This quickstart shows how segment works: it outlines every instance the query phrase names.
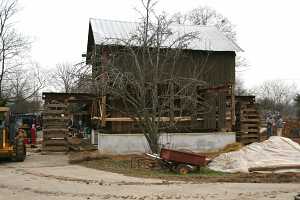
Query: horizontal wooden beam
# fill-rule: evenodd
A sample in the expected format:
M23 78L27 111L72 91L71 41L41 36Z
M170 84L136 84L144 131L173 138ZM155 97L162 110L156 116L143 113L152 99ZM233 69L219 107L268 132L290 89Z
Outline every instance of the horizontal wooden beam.
M139 121L139 119L137 118L134 120L133 118L127 117L115 117L113 118L105 118L104 120L107 122L130 122ZM190 117L174 117L174 121L178 122L179 121L181 122L186 121L190 121L193 119ZM159 117L161 118L156 118L156 120L159 120L163 122L167 122L170 121L170 117ZM98 120L103 118L100 117L94 117L91 119L96 119ZM199 121L203 121L203 118L198 118L195 120Z
M0 107L0 112L8 112L9 110L9 108L7 107Z
M296 164L292 164L290 165L276 165L272 166L260 167L254 167L247 169L250 171L248 172L261 171L270 171L283 170L296 169L300 169L300 165Z

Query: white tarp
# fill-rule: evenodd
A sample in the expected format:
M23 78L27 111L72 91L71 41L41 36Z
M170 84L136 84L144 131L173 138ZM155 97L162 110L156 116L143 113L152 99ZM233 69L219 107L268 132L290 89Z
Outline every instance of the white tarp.
M216 171L228 172L232 173L237 172L248 172L248 168L259 167L269 167L281 165L300 165L300 145L294 142L290 139L283 137L274 136L263 142L259 143L253 143L244 147L237 151L222 154L214 159L209 165L209 168Z

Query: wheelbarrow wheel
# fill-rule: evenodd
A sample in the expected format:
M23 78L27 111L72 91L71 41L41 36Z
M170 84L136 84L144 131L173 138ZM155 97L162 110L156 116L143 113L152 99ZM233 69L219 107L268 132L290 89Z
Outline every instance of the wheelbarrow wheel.
M300 193L297 195L296 195L294 199L296 200L300 200Z
M179 164L176 168L176 172L183 175L188 174L190 171L189 167L185 164Z

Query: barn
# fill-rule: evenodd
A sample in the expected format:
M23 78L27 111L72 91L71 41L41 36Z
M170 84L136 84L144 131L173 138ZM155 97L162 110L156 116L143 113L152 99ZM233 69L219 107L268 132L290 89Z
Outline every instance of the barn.
M207 82L207 86L204 93L205 99L212 107L209 112L197 117L196 128L194 122L193 129L190 128L192 123L185 123L185 129L176 129L184 132L203 131L207 132L214 131L232 131L235 121L234 94L235 72L235 60L236 52L243 51L236 43L229 39L214 26L196 26L171 24L170 29L177 33L182 33L197 32L202 37L193 39L184 51L186 56L180 60L176 68L179 74L183 74L187 72L189 68L194 63L204 63L199 71L199 78ZM119 50L124 45L120 41L127 39L138 30L139 24L134 22L118 21L91 18L89 22L88 40L86 56L86 63L92 65L92 72L94 77L98 76L109 64L112 57L118 62L118 65L131 68L125 64L124 56L117 59ZM138 132L132 121L129 117L120 114L103 107L101 111L106 112L99 118L104 129L109 133L127 133ZM96 105L104 105L102 97ZM170 67L166 65L166 70ZM107 104L113 102L104 102Z

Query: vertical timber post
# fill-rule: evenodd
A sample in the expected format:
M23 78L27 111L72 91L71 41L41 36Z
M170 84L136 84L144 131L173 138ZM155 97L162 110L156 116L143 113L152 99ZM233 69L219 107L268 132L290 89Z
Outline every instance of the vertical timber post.
M107 49L102 49L101 55L100 60L101 58L101 83L103 83L105 82L107 77L104 75L105 71L105 67L108 65L109 61L109 53ZM103 87L101 96L102 94L100 105L101 111L100 109L101 115L101 127L105 127L106 125L106 91Z
M175 104L174 100L175 102L174 91L174 82L172 82L170 86L170 122L172 125L176 122L174 122L175 111L175 107L174 102Z
M101 112L102 112L101 115L101 127L105 127L106 125L106 118L105 120L106 116L106 96L102 96L101 101L101 109L102 107Z
M234 84L231 84L231 106L232 104L231 111L231 126L232 132L235 128L236 117L235 114L235 93L234 88L235 90Z

